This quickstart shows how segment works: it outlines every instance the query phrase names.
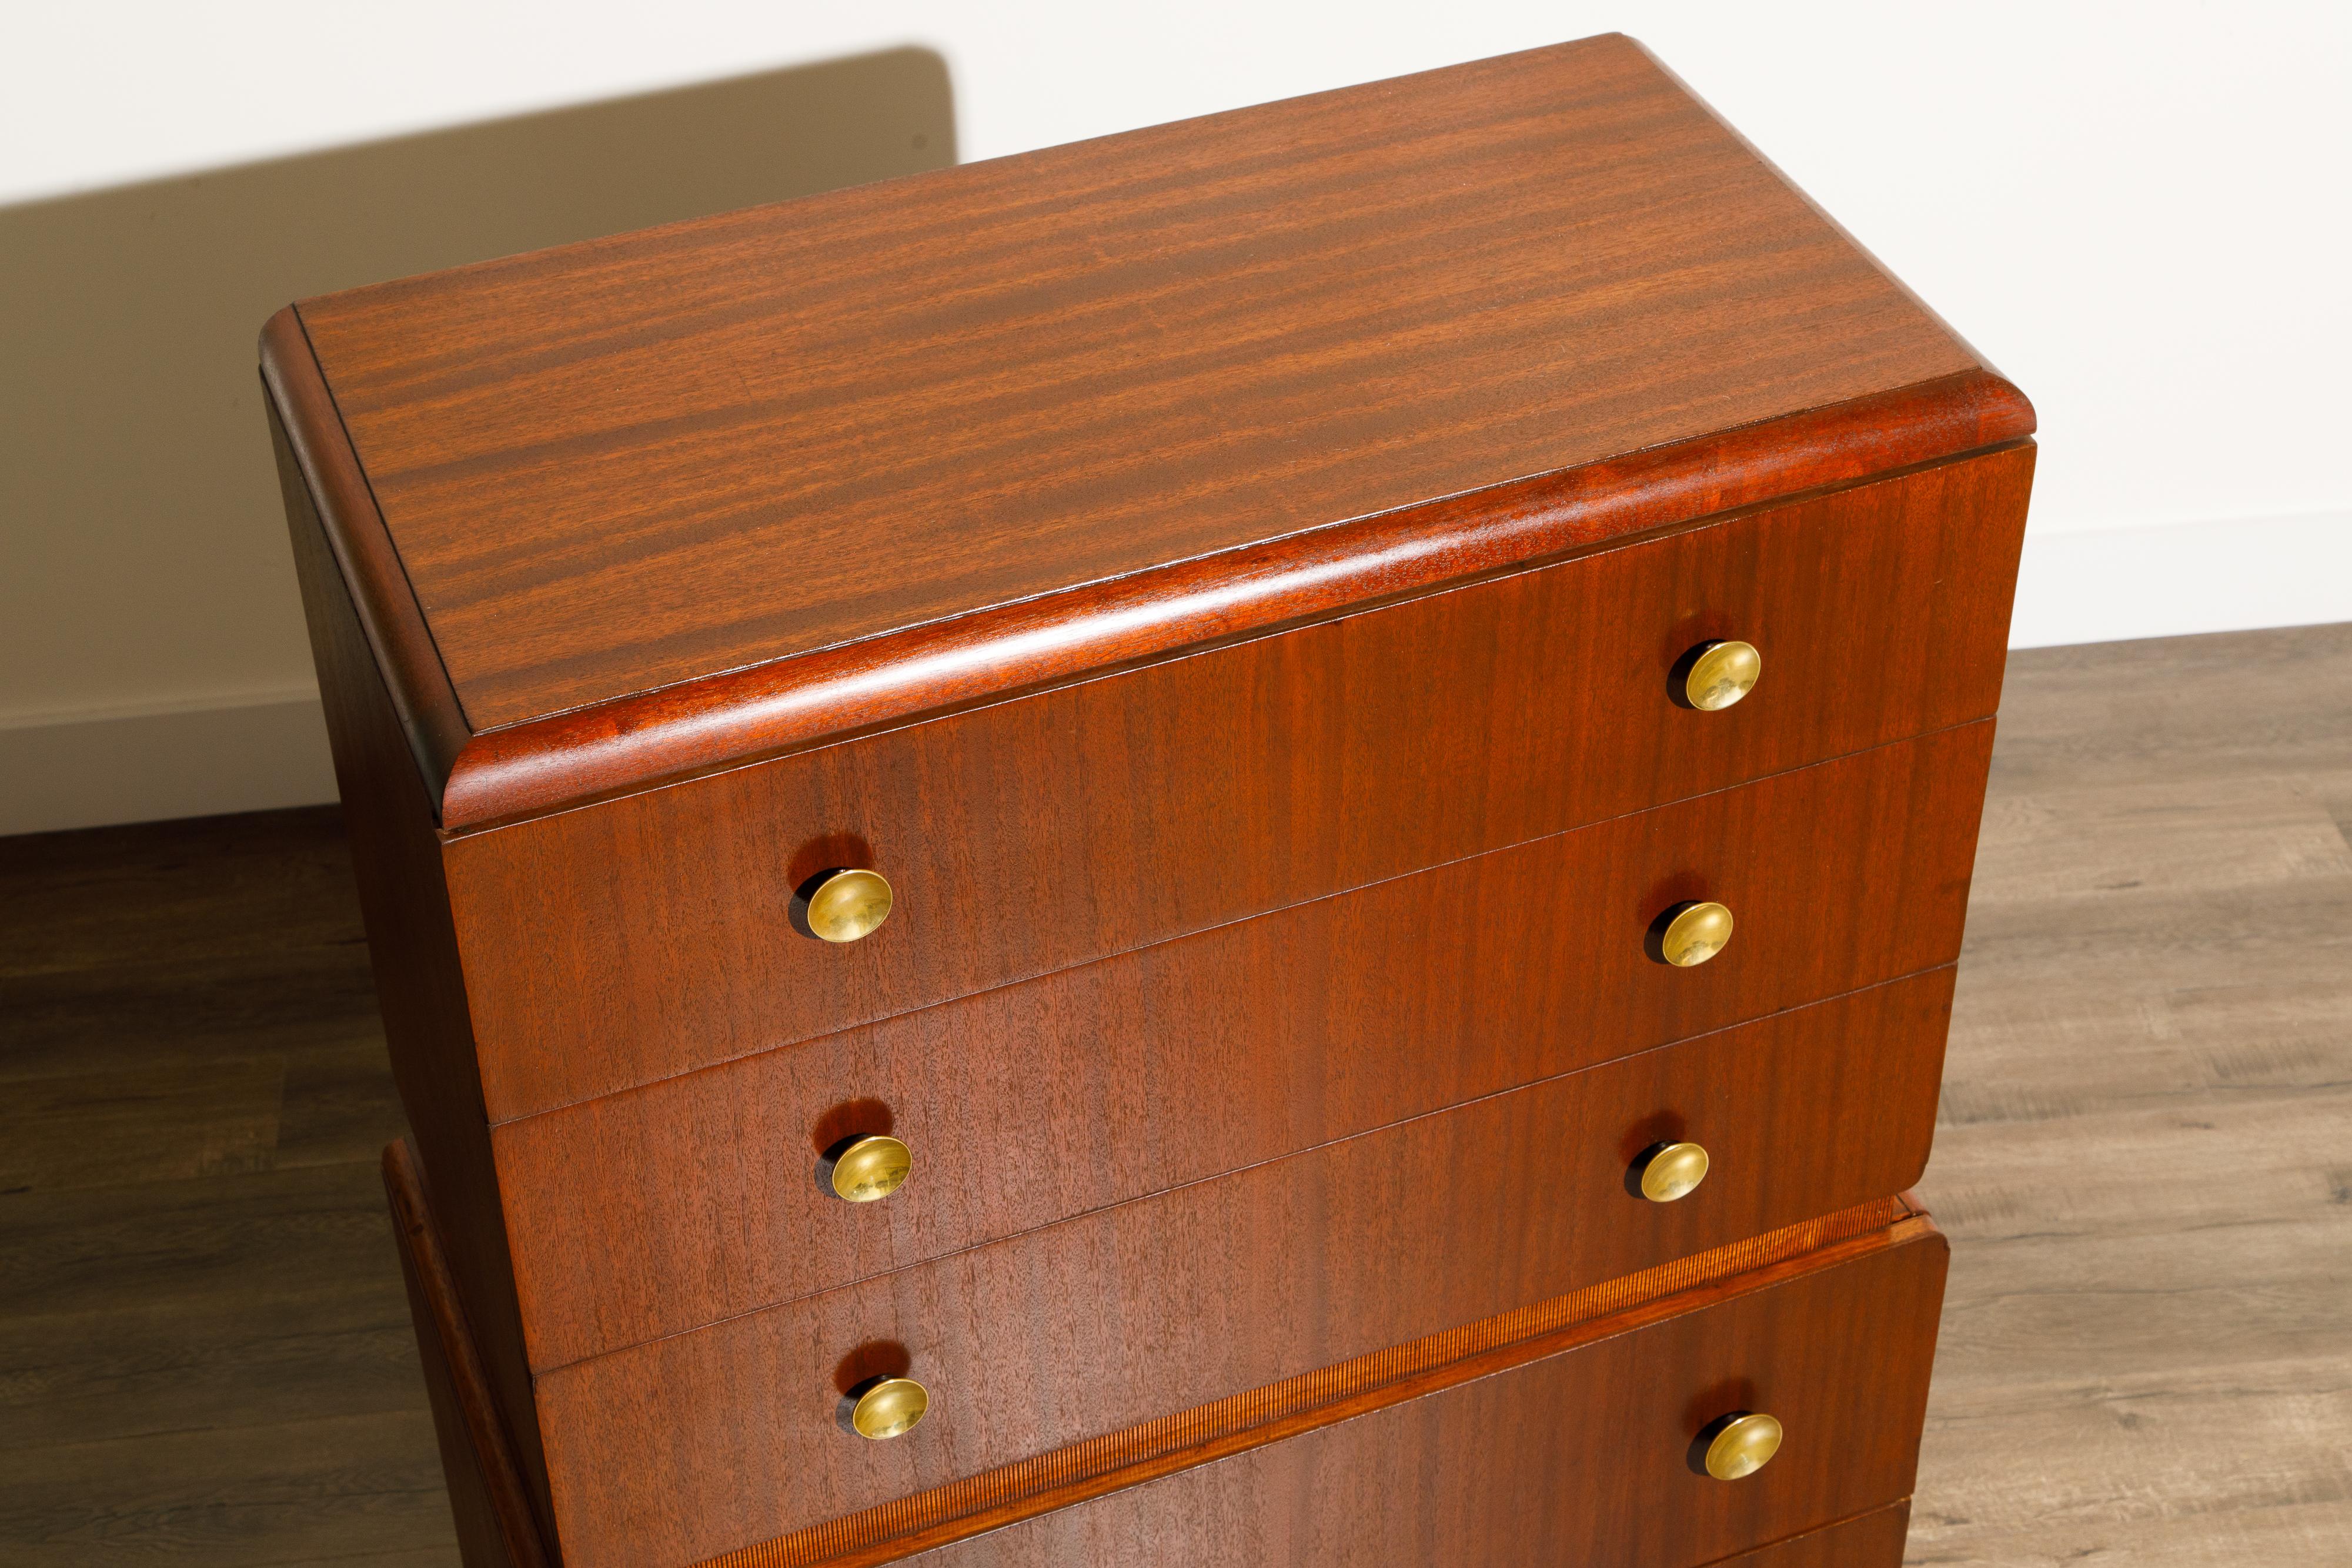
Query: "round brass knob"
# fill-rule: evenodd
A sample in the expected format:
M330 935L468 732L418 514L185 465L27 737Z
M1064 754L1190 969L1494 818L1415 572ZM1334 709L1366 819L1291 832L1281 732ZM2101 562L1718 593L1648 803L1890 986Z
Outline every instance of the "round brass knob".
M827 942L838 944L857 941L879 928L890 915L894 900L891 886L880 873L862 868L835 871L824 877L809 896L806 917L812 933Z
M1659 939L1659 955L1669 966L1690 967L1703 964L1717 955L1728 944L1735 924L1730 911L1724 904L1710 901L1682 904L1669 913Z
M1690 706L1702 711L1719 711L1740 702L1753 688L1760 674L1760 653L1748 642L1731 640L1703 643L1694 650L1684 683L1684 695Z
M1696 1142L1662 1143L1645 1153L1640 1166L1640 1189L1643 1197L1653 1203L1664 1204L1677 1201L1696 1189L1707 1175L1710 1163L1706 1151Z
M874 1379L853 1390L847 1397L852 1401L848 1417L850 1426L860 1436L870 1440L884 1440L905 1435L923 1419L929 1408L929 1393L920 1383L906 1376Z
M850 1203L866 1203L887 1197L899 1188L911 1170L911 1151L904 1142L893 1136L876 1134L856 1137L830 1151L820 1164L820 1175L835 1196Z
M1783 1442L1783 1426L1770 1415L1741 1412L1720 1419L1706 1451L1705 1465L1708 1475L1721 1480L1738 1480L1755 1473L1771 1460Z

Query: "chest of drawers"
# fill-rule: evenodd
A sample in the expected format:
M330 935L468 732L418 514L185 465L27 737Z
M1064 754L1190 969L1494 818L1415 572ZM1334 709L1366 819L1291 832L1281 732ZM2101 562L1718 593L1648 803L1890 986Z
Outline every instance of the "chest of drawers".
M306 301L264 330L263 375L394 1068L413 1130L385 1169L469 1564L1212 1563L1896 1563L1942 1280L1942 1240L1904 1192L1926 1162L2032 457L2030 406L1633 44L1610 37Z

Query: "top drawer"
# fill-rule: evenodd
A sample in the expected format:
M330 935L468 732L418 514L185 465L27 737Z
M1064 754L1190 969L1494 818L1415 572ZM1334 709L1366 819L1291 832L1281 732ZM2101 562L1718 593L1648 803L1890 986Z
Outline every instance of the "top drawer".
M1332 893L1993 713L1997 703L2032 449L1992 453L1221 649L450 841L445 857L490 1118L506 1121ZM841 865L880 870L898 900L887 925L861 942L835 946L801 934L792 916L793 889ZM1763 677L1745 702L1716 713L1678 706L1669 696L1677 659L1709 638L1744 638L1762 650Z

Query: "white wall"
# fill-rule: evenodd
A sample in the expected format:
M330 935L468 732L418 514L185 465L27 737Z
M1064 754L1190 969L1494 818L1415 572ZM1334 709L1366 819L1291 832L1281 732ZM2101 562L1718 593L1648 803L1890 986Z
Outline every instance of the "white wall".
M1643 38L2034 397L2043 445L2015 641L2030 644L2352 618L2352 471L2347 468L2347 214L2352 203L2352 6L2328 3L1900 5L1818 0L1537 5L1195 0L1181 7L1102 5L1098 0L916 0L859 8L710 0L409 0L394 11L270 0L223 0L207 6L83 0L13 14L0 63L0 204L914 42L946 57L962 157L981 158L1612 29ZM205 580L163 654L120 659L121 605L184 601L163 551L128 548L142 528L167 535L170 517L122 518L101 560L74 548L88 518L0 516L1 602L38 606L41 645L0 644L0 831L235 805L238 780L175 787L171 768L121 800L68 788L12 789L7 777L120 750L58 727L76 715L179 715L229 697L292 707L240 733L279 735L291 794L318 793L315 741L298 721L308 676L275 515L255 508L232 580ZM250 386L249 350L217 371ZM249 462L268 468L257 427Z

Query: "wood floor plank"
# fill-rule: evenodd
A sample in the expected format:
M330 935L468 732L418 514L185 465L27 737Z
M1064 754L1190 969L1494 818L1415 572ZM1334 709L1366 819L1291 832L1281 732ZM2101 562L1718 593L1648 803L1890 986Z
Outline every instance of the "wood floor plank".
M366 1166L327 1166L205 1179L0 1197L0 1324L16 1316L101 1311L141 1301L261 1300L306 1292L380 1270L394 1259L377 1174Z
M445 1564L457 1560L430 1415L420 1407L389 1414L337 1416L222 1433L208 1429L16 1450L0 1469L0 1541L9 1543L10 1562L69 1563L170 1562L176 1568L263 1568L267 1565L326 1562L396 1549L415 1555L441 1544Z
M2013 655L1971 905L1935 1155L1920 1190L1953 1239L1954 1252L1907 1562L1979 1567L2352 1562L2352 860L2341 802L2352 797L2352 628L2332 627Z
M2317 1469L2301 1461L2324 1446L2338 1446L2352 1418L2352 1389L2307 1387L2299 1364L2279 1368L2248 1366L2215 1383L2161 1375L2129 1383L2034 1389L2031 1400L2000 1399L1979 1414L1947 1413L1929 1435L1922 1464L1941 1473L1964 1466L1971 1449L1997 1449L2008 1474L2037 1478L2023 1487L1977 1466L1968 1482L1947 1481L1915 1500L1908 1563L1942 1564L2174 1563L2236 1567L2266 1563L2340 1564L2352 1517L2352 1481L2343 1465ZM2297 1549L2273 1559L2239 1555L2248 1534L2263 1530L2263 1517ZM2216 1452L2232 1456L2224 1470L2212 1465Z
M0 1454L27 1448L208 1428L222 1432L335 1414L385 1413L413 1409L422 1395L413 1331L398 1282L369 1272L336 1288L329 1284L256 1300L233 1298L8 1319L0 1346Z
M2343 624L2012 652L2000 711L2000 738L1991 768L1995 793L2004 796L2055 784L2095 788L2104 778L2194 779L2249 773L2291 776L2314 783L2352 780L2345 737L2352 733L2352 622Z
M0 1098L0 1195L201 1176L268 1168L275 1162L286 1068L281 1059L226 1057L197 1066L175 1065L11 1082Z
M404 1131L384 1055L338 815L331 808L0 841L0 1561L62 1564L133 1561L447 1567L457 1552L376 1164L382 1145Z
M173 1067L204 1070L221 1058L278 1056L291 1062L310 1052L373 1045L381 1058L381 1029L339 813L330 807L0 839L0 1082Z
M373 1033L350 1043L322 1044L288 1057L278 1139L270 1164L280 1170L308 1165L349 1163L375 1168L385 1145L404 1132L404 1121L382 1036Z

